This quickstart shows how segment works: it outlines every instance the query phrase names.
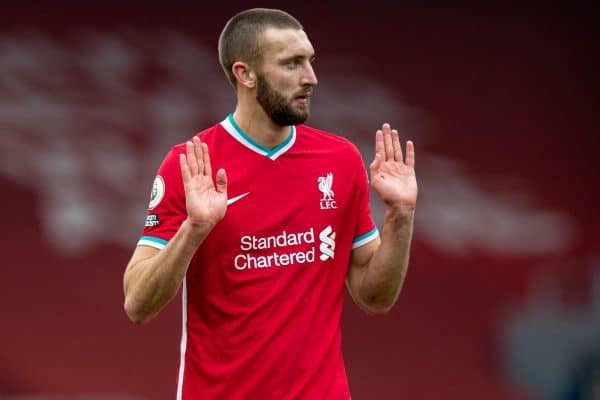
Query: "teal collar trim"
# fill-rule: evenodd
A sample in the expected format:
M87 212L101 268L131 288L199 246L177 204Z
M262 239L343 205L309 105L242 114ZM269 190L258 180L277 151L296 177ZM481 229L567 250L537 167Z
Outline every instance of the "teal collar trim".
M226 119L221 122L221 124L226 131L236 140L246 147L257 153L265 156L273 160L276 159L292 147L296 139L296 128L293 124L290 128L290 132L285 141L270 149L254 141L250 136L241 129L234 119L232 114L229 114Z

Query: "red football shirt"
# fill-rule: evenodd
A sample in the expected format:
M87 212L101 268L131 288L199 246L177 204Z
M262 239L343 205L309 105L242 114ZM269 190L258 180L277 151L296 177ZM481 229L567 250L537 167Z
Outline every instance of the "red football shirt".
M349 399L350 395L342 356L340 323L346 275L352 250L376 238L379 234L370 214L368 180L360 153L348 140L304 125L291 127L288 138L273 149L264 148L245 134L230 115L224 121L198 134L209 147L213 171L225 167L228 178L228 207L224 219L214 228L193 257L183 284L183 327L177 399L201 399ZM172 148L161 165L154 183L145 229L138 244L164 248L186 217L185 200L178 159L180 153L185 152L185 144L180 144Z

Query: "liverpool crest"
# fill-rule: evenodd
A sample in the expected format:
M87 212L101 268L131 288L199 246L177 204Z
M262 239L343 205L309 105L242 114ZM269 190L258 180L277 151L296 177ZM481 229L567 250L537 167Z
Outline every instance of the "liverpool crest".
M334 198L335 195L332 189L333 183L333 173L329 172L326 176L322 177L318 177L318 189L322 192L323 196L320 201L320 209L336 209L337 207L336 202Z

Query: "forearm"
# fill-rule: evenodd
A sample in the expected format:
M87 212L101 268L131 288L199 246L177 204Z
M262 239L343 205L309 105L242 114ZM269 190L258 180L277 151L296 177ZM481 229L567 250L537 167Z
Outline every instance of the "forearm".
M125 309L131 320L137 323L145 323L154 317L176 294L182 283L193 255L209 233L211 229L192 226L187 219L182 225L166 247L151 257L137 261L133 260L128 267L124 278L125 300Z
M372 312L387 312L395 303L401 289L407 273L414 219L414 208L407 210L400 210L388 208L381 232L381 244L370 259L359 287L359 297Z

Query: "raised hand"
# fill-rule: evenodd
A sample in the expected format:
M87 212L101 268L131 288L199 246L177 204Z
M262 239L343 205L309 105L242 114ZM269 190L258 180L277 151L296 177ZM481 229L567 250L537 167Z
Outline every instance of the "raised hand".
M227 181L225 169L218 169L216 176L216 186L212 178L212 169L207 144L201 142L197 136L186 143L186 154L181 154L179 159L185 194L188 219L192 224L212 229L224 216L227 208Z
M403 211L408 211L415 208L418 190L414 166L416 162L413 141L406 141L406 156L404 160L397 130L391 128L389 124L384 123L381 129L376 131L375 140L375 156L370 168L371 184L387 206Z

